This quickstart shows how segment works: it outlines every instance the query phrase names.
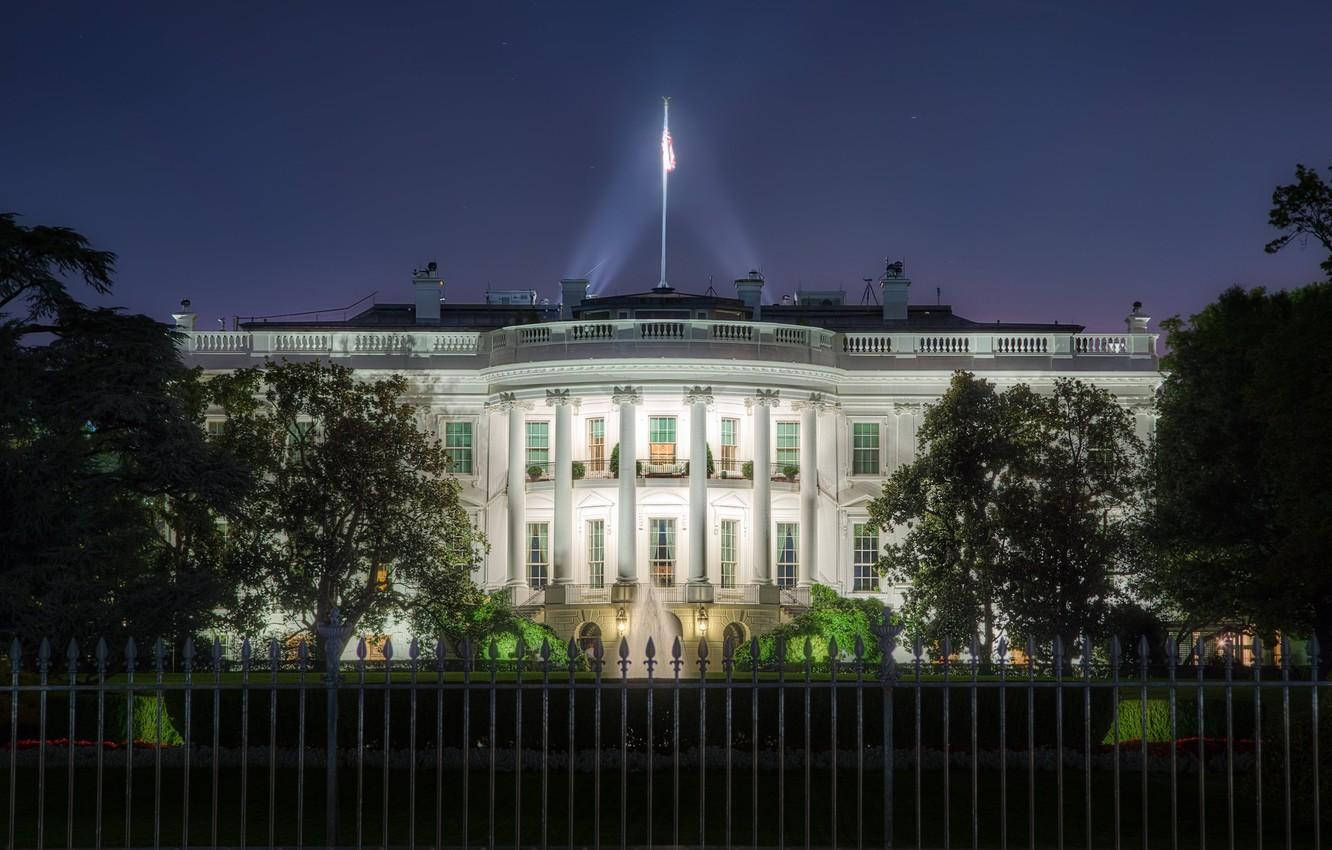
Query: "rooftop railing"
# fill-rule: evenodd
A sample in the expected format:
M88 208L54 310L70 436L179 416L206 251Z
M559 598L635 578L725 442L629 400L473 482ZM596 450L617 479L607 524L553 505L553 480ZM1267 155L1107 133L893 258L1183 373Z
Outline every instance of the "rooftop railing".
M760 358L775 357L797 361L833 363L841 357L866 358L966 357L970 358L1122 356L1149 358L1156 356L1157 333L1079 333L975 331L926 333L870 332L838 332L812 327L746 321L610 319L591 321L553 322L503 328L486 332L423 328L400 330L341 329L218 331L186 330L182 349L203 355L233 355L255 358L277 355L352 356L394 355L410 357L485 356L493 363L572 356L613 356L623 351L650 350L653 356L708 352Z

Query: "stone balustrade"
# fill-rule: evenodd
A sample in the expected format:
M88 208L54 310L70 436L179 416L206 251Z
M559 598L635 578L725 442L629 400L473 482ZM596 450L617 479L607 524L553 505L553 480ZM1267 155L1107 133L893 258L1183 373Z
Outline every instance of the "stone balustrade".
M492 364L547 359L564 359L571 346L580 346L578 356L616 356L641 350L655 357L696 354L735 358L770 359L831 364L846 356L863 368L860 358L971 357L1156 357L1157 333L1062 333L977 331L924 333L870 332L836 332L814 327L743 321L619 319L548 323L504 328L487 332L418 328L393 330L347 329L217 331L181 330L183 350L202 355L233 355L251 358L293 354L337 357L387 355L414 357L460 356L479 357Z

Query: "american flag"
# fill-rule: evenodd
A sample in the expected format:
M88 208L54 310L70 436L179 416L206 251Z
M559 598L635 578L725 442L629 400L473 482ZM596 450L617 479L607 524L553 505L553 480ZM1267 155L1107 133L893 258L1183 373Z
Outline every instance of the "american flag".
M664 128L661 142L663 171L670 172L674 170L676 166L676 161L673 149L671 136L668 129Z

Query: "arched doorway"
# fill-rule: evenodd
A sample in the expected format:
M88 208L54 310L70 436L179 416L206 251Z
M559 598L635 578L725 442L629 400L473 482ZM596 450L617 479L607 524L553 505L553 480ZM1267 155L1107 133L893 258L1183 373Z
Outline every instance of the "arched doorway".
M575 637L577 645L582 652L591 656L595 644L597 640L601 639L602 633L600 626L596 622L589 621L580 625L576 631Z
M749 647L750 633L747 627L742 622L734 621L726 626L722 633L723 645L729 640L731 644L734 657L748 657L750 651Z

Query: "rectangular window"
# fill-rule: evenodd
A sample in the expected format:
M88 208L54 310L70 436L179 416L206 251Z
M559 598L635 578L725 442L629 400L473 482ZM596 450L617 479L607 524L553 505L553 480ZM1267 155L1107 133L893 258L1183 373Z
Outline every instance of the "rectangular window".
M446 422L445 427L445 449L449 462L450 473L468 475L473 474L473 434L471 422Z
M225 435L227 428L227 424L226 420L220 419L207 420L206 427L206 433L211 437L219 437Z
M526 555L529 586L535 589L541 589L546 587L548 581L549 559L549 527L547 523L527 523L527 551Z
M721 427L721 461L720 472L731 474L740 472L738 457L738 420L733 418L723 418L720 423Z
M293 430L287 433L286 443L289 456L299 460L304 459L305 449L307 445L314 441L316 435L314 422L309 420L301 420L293 423Z
M605 561L604 520L598 519L587 521L587 557L590 586L594 588L604 588Z
M857 475L880 475L880 431L878 423L857 422L852 424L852 474Z
M781 587L795 587L799 573L799 528L798 523L778 522L776 526L777 538L777 584Z
M526 454L525 471L529 472L533 467L537 467L541 470L539 477L549 477L550 465L549 450L549 423L544 421L526 422Z
M720 542L721 586L725 588L734 588L736 584L737 562L737 532L738 522L734 520L722 520L720 524Z
M649 462L654 465L665 464L674 464L676 457L676 417L649 417Z
M672 587L675 583L676 551L675 544L675 521L671 519L651 519L648 544L651 576L654 585L661 587Z
M606 473L605 440L605 419L600 417L587 420L587 474L601 475Z
M799 455L799 422L777 422L776 427L776 455L775 459L776 473L783 474L787 466L794 466L798 468L800 460Z
M853 528L853 591L874 592L879 591L879 578L877 568L879 553L879 537L877 531L871 531L867 523L854 523Z

